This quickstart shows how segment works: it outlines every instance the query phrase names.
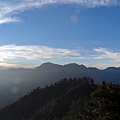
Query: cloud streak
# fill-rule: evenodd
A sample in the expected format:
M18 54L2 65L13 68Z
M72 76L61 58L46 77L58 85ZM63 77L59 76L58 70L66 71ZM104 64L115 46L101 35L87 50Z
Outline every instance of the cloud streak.
M95 57L93 58L98 59L110 59L115 61L116 62L120 62L120 53L116 52L113 52L104 48L97 48L99 49L95 49L93 50L99 54Z
M18 17L16 17L19 13L24 11L27 10L34 8L40 8L46 5L59 4L77 4L82 7L86 7L90 8L92 7L107 6L115 6L120 4L119 0L1 0L0 3L0 24L3 24L11 22L18 22L22 20Z
M79 57L81 56L79 52L75 50L66 49L58 48L52 48L45 46L37 46L33 45L25 46L7 45L3 45L5 46L0 46L0 62L5 62L10 60L14 60L20 58L22 58L28 60L43 59L57 58L68 57L72 57L74 58Z
M102 62L105 60L109 62L108 63L116 64L120 62L120 52L117 52L111 51L105 48L97 48L92 51L87 51L87 54L86 51L78 49L72 49L54 48L46 46L35 45L19 46L12 44L13 45L8 45L0 46L0 66L9 67L19 67L26 66L30 67L35 65L40 64L39 61L49 61L58 60L59 58L59 61L67 60L68 62L73 61L73 62L76 61L79 63L80 61L87 62L91 63L90 62L98 60Z

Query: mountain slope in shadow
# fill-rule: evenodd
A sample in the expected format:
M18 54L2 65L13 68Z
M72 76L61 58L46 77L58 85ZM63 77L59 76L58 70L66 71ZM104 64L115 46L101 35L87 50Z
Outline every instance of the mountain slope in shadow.
M38 86L43 87L46 85L50 85L50 84L55 82L63 78L86 77L84 76L89 77L95 80L96 83L99 83L104 80L108 82L118 83L119 85L120 81L120 68L111 67L104 70L100 70L96 68L87 67L83 65L79 65L75 63L73 63L65 65L61 65L50 63L45 63L40 66L39 66L34 69L28 69L20 68L16 69L0 70L0 93L14 100L18 99L19 97L24 95L28 93L27 92L33 89Z

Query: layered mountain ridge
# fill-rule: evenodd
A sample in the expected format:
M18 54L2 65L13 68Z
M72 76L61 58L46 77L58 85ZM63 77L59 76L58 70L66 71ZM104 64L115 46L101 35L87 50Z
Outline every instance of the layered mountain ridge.
M79 65L75 63L65 64L67 65L60 65L51 63L47 62L49 63L45 63L33 69L17 68L18 69L13 68L5 70L0 70L0 94L6 96L11 99L16 100L20 97L24 95L29 91L30 91L38 86L43 87L52 83L54 83L61 79L66 78L70 78L89 77L95 80L96 83L99 83L104 80L108 82L116 83L119 84L120 82L120 68L110 67L103 70L99 70L98 68L87 67L84 65Z

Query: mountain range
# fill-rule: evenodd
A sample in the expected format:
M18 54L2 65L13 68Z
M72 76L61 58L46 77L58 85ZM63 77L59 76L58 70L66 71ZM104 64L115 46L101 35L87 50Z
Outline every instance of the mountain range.
M87 67L84 65L79 65L75 63L71 63L66 65L61 65L50 63L45 63L33 69L17 68L18 69L13 68L5 70L0 70L0 94L9 99L8 102L9 100L14 101L18 99L18 98L26 94L33 89L39 86L42 87L49 85L52 83L54 83L61 79L66 78L90 77L90 78L94 79L96 83L99 83L104 80L108 82L110 82L118 84L120 83L120 67L116 68L117 67L109 67L103 70L99 70L98 68Z

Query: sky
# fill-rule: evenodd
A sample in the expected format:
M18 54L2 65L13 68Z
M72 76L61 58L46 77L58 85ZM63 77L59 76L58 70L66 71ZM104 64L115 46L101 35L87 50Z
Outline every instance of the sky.
M111 66L120 67L120 6L120 0L0 0L0 67L33 67L38 66L46 62L50 62L63 65L65 64L72 63L83 64L90 67L96 67L102 69L106 68Z

